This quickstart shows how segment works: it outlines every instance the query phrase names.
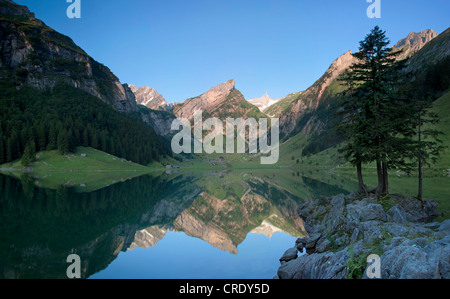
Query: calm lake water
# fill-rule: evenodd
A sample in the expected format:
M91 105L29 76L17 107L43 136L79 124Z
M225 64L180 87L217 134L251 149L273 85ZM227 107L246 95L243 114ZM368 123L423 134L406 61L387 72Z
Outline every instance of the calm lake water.
M269 171L256 173L212 171L198 174L163 174L159 176L143 176L91 192L82 192L82 188L71 188L61 187L56 190L38 188L34 179L23 176L18 179L0 174L0 278L66 278L67 258L73 252L81 257L82 278L274 278L279 266L279 259L287 249L294 245L297 238L304 235L303 224L296 214L296 207L301 203L318 195L331 195L347 192L347 181L337 179L328 184L300 173Z

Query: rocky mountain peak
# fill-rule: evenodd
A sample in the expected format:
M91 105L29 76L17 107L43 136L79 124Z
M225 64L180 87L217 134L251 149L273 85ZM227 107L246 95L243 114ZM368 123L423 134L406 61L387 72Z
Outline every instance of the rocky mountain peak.
M177 106L174 110L174 114L178 117L182 117L190 119L194 117L194 112L197 110L208 111L212 111L224 103L235 90L235 80L233 79L226 82L213 87L203 94L197 97L192 98L187 100L181 105Z
M148 86L144 86L139 88L132 84L128 85L134 94L136 99L137 104L142 105L154 110L165 110L168 104L164 97L157 92L157 90Z
M208 100L212 100L215 98L230 94L231 92L235 90L235 80L233 79L221 84L220 84L212 88L207 92L201 96L204 99Z
M263 111L273 105L279 101L279 99L272 99L267 93L262 96L262 97L249 100L247 101L250 103L256 106L261 111Z
M29 9L25 6L19 5L14 2L11 0L0 0L0 15L4 15L21 16L35 17L34 13L31 13Z
M417 52L425 46L429 42L433 39L439 35L432 29L427 29L422 31L418 33L414 32L409 33L407 37L402 39L396 44L395 43L394 48L403 49L404 53L401 54L400 59L406 58Z
M331 65L327 72L331 72L337 74L339 74L356 62L356 60L351 51L350 50L338 57Z

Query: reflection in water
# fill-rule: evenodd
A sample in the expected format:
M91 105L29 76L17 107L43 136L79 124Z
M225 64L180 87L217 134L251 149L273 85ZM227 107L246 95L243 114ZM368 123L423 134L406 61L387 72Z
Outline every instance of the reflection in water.
M107 268L123 252L154 248L170 234L177 232L205 241L217 249L235 255L239 253L238 246L249 238L249 233L263 235L269 238L281 232L297 238L303 234L303 224L296 214L296 206L311 193L312 181L301 178L310 185L301 184L301 188L291 189L281 183L286 181L281 175L209 173L200 175L143 176L89 193L76 193L73 189L61 187L57 190L37 188L32 178L24 177L20 180L0 175L0 278L65 278L67 266L66 259L69 254L76 253L82 258L82 278L87 278ZM276 261L282 252L273 257ZM327 184L318 187L331 188ZM293 181L298 182L298 178L291 177Z

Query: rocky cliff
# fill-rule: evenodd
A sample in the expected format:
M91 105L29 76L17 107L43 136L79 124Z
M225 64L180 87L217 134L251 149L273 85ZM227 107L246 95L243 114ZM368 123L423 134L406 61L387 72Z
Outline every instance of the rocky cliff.
M406 72L411 72L415 74L419 73L431 65L435 64L449 56L450 56L450 27L447 30L430 40L425 44L419 43L422 47L413 54L407 62ZM429 38L435 34L430 33L425 40L431 39Z
M215 86L202 95L187 100L182 104L176 105L173 111L175 116L191 120L194 116L194 112L197 110L203 111L203 117L216 117L225 121L227 117L235 118L244 117L242 118L253 117L257 118L261 117L265 117L265 115L259 111L257 107L247 102L241 92L235 88L235 80L230 80L222 84Z
M403 50L403 53L399 57L399 59L404 59L409 57L413 55L420 50L429 42L433 39L439 35L435 31L431 29L427 29L418 33L412 31L406 38L402 39L394 45L394 49L399 50Z
M137 104L145 106L153 110L163 110L165 111L173 109L173 105L168 104L164 97L158 93L156 89L146 86L141 87L139 88L132 84L128 85L134 94L136 99Z
M306 112L313 111L317 109L321 103L328 98L328 96L335 94L337 89L339 89L336 79L347 69L356 62L356 58L354 58L350 50L348 51L333 62L324 75L309 88L300 95L289 107L289 112L281 115L280 122L280 127L282 135L287 135L293 131L302 117L304 116Z
M26 84L41 90L54 87L57 82L62 82L83 90L109 104L119 111L128 113L137 111L137 106L134 97L110 70L90 57L69 38L55 31L36 18L25 6L20 6L9 0L0 0L0 79L13 80L18 89Z
M186 100L183 104L178 106L174 108L174 114L178 117L192 119L196 110L209 111L213 110L225 101L228 97L235 89L235 80L230 80L225 83L215 86L205 93L197 97Z

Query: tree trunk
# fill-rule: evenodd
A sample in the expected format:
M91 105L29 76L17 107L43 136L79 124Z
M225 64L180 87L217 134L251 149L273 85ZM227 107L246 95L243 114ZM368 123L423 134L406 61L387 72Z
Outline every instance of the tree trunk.
M421 134L421 123L419 119L418 134L418 174L419 184L418 189L419 187L417 199L418 198L421 201L423 201L423 188L422 169L422 153ZM419 117L420 119L420 114Z
M363 180L362 171L362 164L360 161L357 165L357 174L358 178L359 186L357 193L359 194L363 194L367 196L368 196L368 192L366 188Z
M389 194L389 188L388 171L388 166L387 162L383 162L383 178L384 182L383 191L383 195L385 195Z
M386 195L389 193L388 182L388 177L387 164L386 162L382 162L378 160L377 163L377 167L378 185L375 191L376 196L379 197Z

